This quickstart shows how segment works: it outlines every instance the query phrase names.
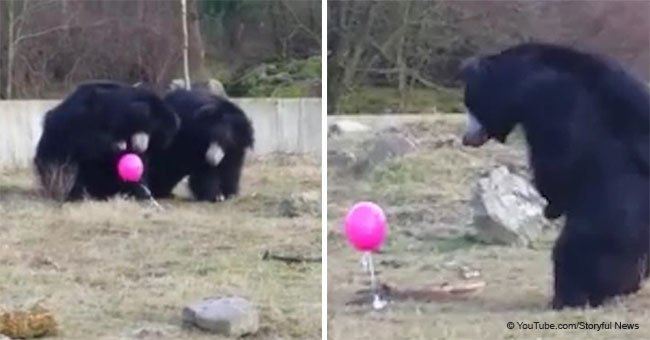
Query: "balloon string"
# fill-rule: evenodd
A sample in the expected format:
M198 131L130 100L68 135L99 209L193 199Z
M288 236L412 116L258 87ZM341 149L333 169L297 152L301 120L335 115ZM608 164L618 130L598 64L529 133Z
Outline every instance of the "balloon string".
M386 306L387 302L381 298L379 289L378 284L375 273L374 264L372 258L371 252L364 253L364 257L367 261L371 279L371 289L373 297L373 301L372 303L373 309L377 310L381 310Z
M156 201L151 192L145 184L139 183L139 184L143 190L144 190L150 201L158 210L162 211L165 209Z
M368 262L368 266L370 274L371 282L371 289L373 292L373 294L377 295L377 288L376 279L372 257L372 253L368 252L366 254Z

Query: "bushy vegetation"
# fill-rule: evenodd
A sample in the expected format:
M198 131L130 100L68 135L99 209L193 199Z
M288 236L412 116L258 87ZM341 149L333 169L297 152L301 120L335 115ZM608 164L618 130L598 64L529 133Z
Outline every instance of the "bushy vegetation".
M341 100L340 107L340 111L347 114L360 113L376 113L380 114L403 113L458 113L464 111L462 100L462 95L460 89L439 87L432 89L416 88L409 91L404 101L402 101L398 89L390 87L381 87L363 86L352 90L344 95Z
M225 82L226 91L232 96L243 97L320 97L321 71L321 60L320 56L313 56L306 59L297 59L263 63L253 67L246 69L231 79Z

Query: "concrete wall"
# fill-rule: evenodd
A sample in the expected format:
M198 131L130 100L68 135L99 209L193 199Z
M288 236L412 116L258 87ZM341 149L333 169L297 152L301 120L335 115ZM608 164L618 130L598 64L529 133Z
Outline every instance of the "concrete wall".
M321 98L276 99L270 98L241 98L235 100L249 116L253 123L256 134L256 144L253 153L258 154L265 154L275 152L300 153L308 153L321 154L322 119ZM0 169L23 167L30 166L33 157L35 148L41 133L41 124L44 113L56 105L59 101L51 100L12 100L10 101L0 101Z

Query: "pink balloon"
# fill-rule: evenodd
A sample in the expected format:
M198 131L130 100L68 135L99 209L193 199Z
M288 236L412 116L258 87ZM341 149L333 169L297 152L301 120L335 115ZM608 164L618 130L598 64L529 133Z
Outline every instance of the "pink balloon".
M130 182L139 182L143 174L144 168L143 163L139 156L132 153L123 155L118 162L118 173L120 177L123 181Z
M382 209L377 204L370 202L359 202L350 209L345 218L345 234L349 243L359 251L374 251L380 248L385 240L387 233L387 226L386 217Z

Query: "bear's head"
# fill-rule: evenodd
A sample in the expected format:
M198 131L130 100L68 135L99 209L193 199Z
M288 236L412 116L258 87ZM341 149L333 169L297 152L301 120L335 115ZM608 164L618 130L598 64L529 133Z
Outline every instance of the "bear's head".
M465 85L464 100L468 110L467 117L467 124L463 139L463 145L479 147L491 138L503 143L516 125L521 122L522 117L519 111L521 102L521 92L529 78L535 73L537 66L533 57L517 50L507 50L498 54L470 58L464 61L461 66L461 75Z
M194 128L191 130L196 131L196 138L200 141L206 162L214 167L219 164L224 155L230 151L243 151L248 148L252 148L254 144L254 130L251 122L244 112L235 103L223 98L217 98L216 100L199 108L194 116L193 123Z

